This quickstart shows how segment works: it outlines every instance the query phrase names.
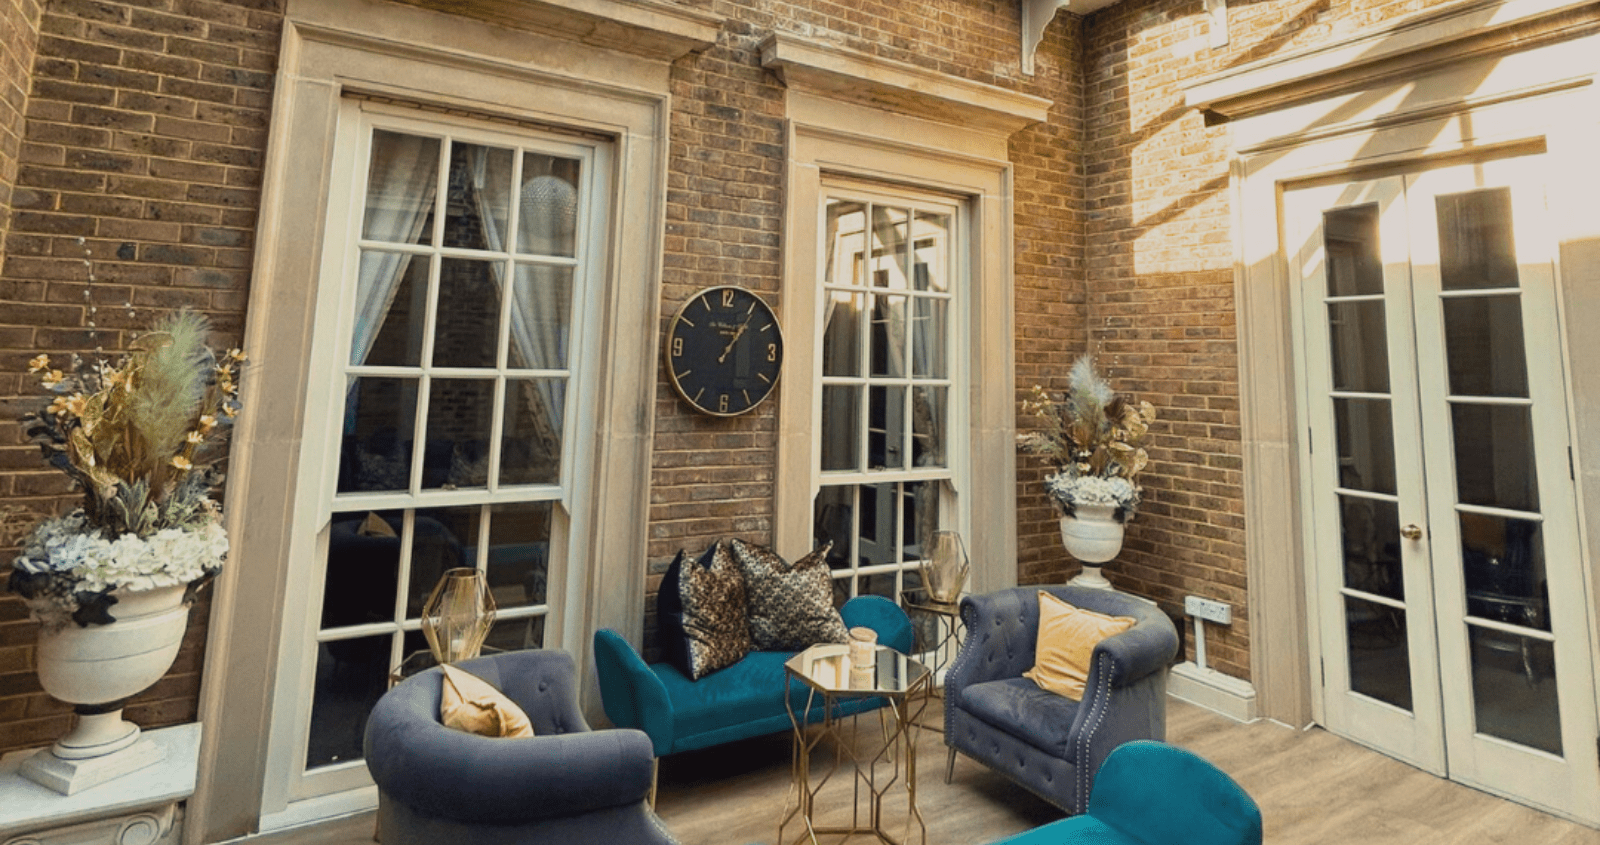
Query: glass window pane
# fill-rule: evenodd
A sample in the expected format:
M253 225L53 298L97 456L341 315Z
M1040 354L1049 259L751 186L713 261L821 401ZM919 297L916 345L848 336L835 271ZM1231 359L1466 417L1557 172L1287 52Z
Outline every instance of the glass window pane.
M1528 397L1528 387L1520 297L1513 295L1492 295L1445 298L1442 302L1450 387L1451 394L1510 397Z
M388 687L392 635L384 635L328 642L319 644L306 762L307 769L362 759L367 715Z
M1376 204L1324 211L1324 242L1327 264L1326 272L1328 295L1333 297L1383 294L1383 271L1379 241L1379 212Z
M1437 197L1441 288L1446 291L1491 288L1513 288L1519 285L1515 247L1513 239L1510 189L1495 188Z
M1469 625L1469 647L1471 656L1476 731L1556 755L1563 753L1553 647L1551 642Z
M868 452L868 468L873 469L899 469L905 467L905 403L906 389L899 386L874 386L869 387Z
M917 386L912 389L912 465L918 467L946 467L947 398L948 389L944 387Z
M852 385L825 385L822 389L820 464L823 471L860 469L860 444L861 428L860 388Z
M465 379L435 378L430 386L426 444L423 460L423 489L454 489L486 486L488 479L488 447L494 407L495 382L491 379Z
M898 500L899 484L891 482L882 484L858 486L860 518L858 529L857 561L860 568L894 563L899 560Z
M571 333L573 273L572 268L542 265L518 264L516 270L511 320L511 335L507 367L523 369L565 369L568 365L568 347Z
M548 559L553 507L552 502L525 502L492 506L490 518L488 561L486 573L497 607L510 608L545 604L548 598Z
M560 483L566 384L565 379L509 379L507 383L507 405L504 416L499 481L501 485Z
M396 491L409 490L412 462L413 429L415 423L418 398L418 383L417 379L382 377L350 377L348 381L337 493Z
M1328 303L1330 352L1334 390L1388 394L1390 388L1384 303L1380 301Z
M1408 711L1412 709L1412 693L1405 611L1385 605L1347 596L1345 600L1351 690Z
M864 286L867 281L862 277L865 243L865 207L862 203L836 200L828 200L825 217L823 277L826 284Z
M395 621L395 595L398 588L403 515L401 511L336 513L331 520L325 570L321 624L322 629Z
M924 544L938 528L938 491L942 482L907 482L902 485L902 561L919 561L923 559L922 550Z
M507 651L543 648L545 639L546 615L541 614L532 616L507 619L498 617L484 643L486 650L492 648Z
M440 140L375 129L372 139L362 235L364 239L391 243L428 244L432 242L432 215L437 187L440 147Z
M871 376L898 378L906 375L907 333L907 296L872 295L871 309Z
M1400 555L1400 527L1397 503L1350 496L1340 495L1340 524L1344 553L1345 584L1348 588L1398 600L1404 600L1403 570Z
M1468 614L1475 617L1545 631L1551 630L1548 609L1548 585L1540 524L1534 521L1462 512L1460 516L1464 574Z
M948 300L919 297L914 299L913 365L912 373L914 377L941 379L948 377L947 314Z
M419 618L424 604L447 570L475 566L481 506L471 505L462 507L438 508L417 511L414 519L406 615L410 620Z
M813 544L816 548L832 543L828 557L829 567L836 570L850 567L852 558L853 514L854 486L824 486L819 490L814 504L813 527Z
M827 301L824 311L825 324L822 357L823 376L858 376L861 372L861 320L865 305L865 295L843 290L833 290L826 293Z
M898 602L900 571L870 574L860 577L859 595L867 595L880 596Z
M416 366L420 365L427 305L429 261L428 257L367 250L362 252L357 287L357 309L350 359L350 365L393 366Z
M519 235L517 251L524 254L570 257L575 256L576 230L581 162L576 159L560 158L540 153L524 153L519 215Z
M511 150L460 142L452 144L445 211L443 246L496 251L505 250L508 230L513 154Z
M913 268L913 289L920 291L932 291L944 293L951 291L949 274L950 270L946 257L948 253L950 215L918 211L915 216L915 238Z
M1339 486L1350 489L1393 494L1397 491L1391 409L1387 399L1336 398L1333 400L1340 473Z
M871 258L871 283L874 287L904 290L909 287L906 277L908 244L907 239L908 212L903 209L888 208L874 205L872 209Z
M1531 426L1531 409L1526 406L1500 406L1453 403L1451 407L1453 426L1455 464L1459 503L1533 512L1539 511L1539 498Z
M433 366L491 368L496 366L499 333L500 291L499 277L503 274L503 265L497 262L446 258L441 261L439 289L440 307L436 309Z

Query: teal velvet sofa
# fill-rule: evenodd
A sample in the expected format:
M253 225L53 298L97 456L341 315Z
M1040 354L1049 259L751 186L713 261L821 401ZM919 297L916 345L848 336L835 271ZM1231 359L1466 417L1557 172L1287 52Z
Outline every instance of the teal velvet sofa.
M657 757L791 729L791 721L784 703L785 663L794 652L755 651L735 664L694 681L668 663L647 664L617 632L603 628L594 634L594 652L604 711L616 727L639 729L650 737ZM913 644L913 629L905 612L890 600L873 595L851 598L839 610L846 627L865 626L878 632L878 643L908 654ZM883 706L883 699L854 699L841 702L835 713L847 715ZM790 695L796 713L805 710L807 688L802 684L790 684ZM809 722L822 718L821 709L807 713Z

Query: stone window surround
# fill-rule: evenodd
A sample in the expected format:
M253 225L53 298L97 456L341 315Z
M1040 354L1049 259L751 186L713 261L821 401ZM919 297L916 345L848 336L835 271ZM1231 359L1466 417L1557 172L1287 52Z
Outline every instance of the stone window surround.
M1554 174L1547 193L1556 219L1561 220L1559 285L1564 326L1591 325L1600 320L1600 229L1589 200L1600 193L1600 169L1593 167L1593 150L1600 145L1597 19L1594 0L1469 0L1402 18L1324 45L1268 58L1198 79L1185 88L1188 105L1205 112L1210 123L1227 122L1229 134L1245 492L1247 582L1250 594L1252 674L1263 716L1298 726L1315 721L1321 712L1313 677L1318 658L1304 569L1311 553L1302 523L1305 478L1298 464L1305 432L1295 419L1299 380L1291 337L1288 271L1279 247L1280 195L1286 186L1374 173L1415 170L1432 164L1529 150L1542 153ZM1571 363L1600 357L1600 336L1567 330L1564 334L1579 502L1600 502L1600 373ZM1600 524L1583 525L1588 562L1591 618L1600 618Z
M1017 130L1047 119L1050 101L778 33L761 44L762 62L788 86L785 251L780 294L786 333L795 347L815 352L821 316L817 289L823 179L858 179L870 183L912 185L962 197L966 203L969 310L952 318L952 329L965 339L966 358L955 362L958 384L965 382L968 393L951 398L970 407L966 452L952 456L953 472L966 483L963 534L973 562L970 590L981 593L1016 584L1013 237L1012 169L1006 141ZM811 547L812 503L819 487L816 467L817 353L787 356L779 407L774 542L779 551L796 555ZM963 467L985 467L983 472L963 471Z
M388 5L380 16L361 0L289 0L283 33L246 334L253 367L243 386L250 413L241 420L231 473L228 525L236 551L214 599L200 708L204 731L198 791L186 810L184 842L217 841L247 835L269 824L287 825L338 810L325 805L296 814L284 788L266 772L274 698L288 680L277 676L294 506L316 482L297 476L308 370L314 365L314 307L307 280L317 279L336 125L342 97L348 92L524 122L565 127L615 138L610 271L598 318L604 336L635 341L611 343L596 386L596 458L588 467L587 501L608 503L583 531L593 564L584 578L614 586L603 591L570 591L580 605L568 609L563 641L584 660L588 646L582 633L599 626L616 628L636 641L642 636L643 583L637 564L645 558L649 467L665 196L670 62L715 42L720 23L705 13L647 0L586 0L570 9L543 1L517 4L525 20L494 19L484 3L444 4L459 13L447 18L416 3Z

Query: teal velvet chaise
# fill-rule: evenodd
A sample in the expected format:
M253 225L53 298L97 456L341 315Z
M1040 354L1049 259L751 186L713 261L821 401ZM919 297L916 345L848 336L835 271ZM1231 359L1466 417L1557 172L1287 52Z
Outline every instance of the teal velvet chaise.
M993 845L1262 845L1262 819L1257 805L1236 782L1202 758L1186 750L1160 742L1139 740L1120 745L1106 758L1094 782L1086 813L1044 825Z
M791 729L791 722L782 696L785 684L784 664L794 652L755 651L735 664L693 682L670 663L646 664L636 651L616 632L603 628L594 634L594 651L604 711L616 727L639 729L650 737L657 757ZM890 600L876 596L850 598L839 610L846 627L864 626L877 631L879 643L907 654L912 649L913 629L905 612ZM842 702L835 712L844 716L882 706L882 699L855 699ZM805 709L807 687L792 683L789 689L796 713ZM807 715L812 722L822 717L820 708Z

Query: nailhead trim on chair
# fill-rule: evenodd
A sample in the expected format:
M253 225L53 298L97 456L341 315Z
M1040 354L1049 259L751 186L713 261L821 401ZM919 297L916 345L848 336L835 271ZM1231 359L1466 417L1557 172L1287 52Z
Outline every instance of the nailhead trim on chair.
M1090 714L1091 722L1079 738L1076 770L1078 774L1077 811L1082 812L1086 810L1090 787L1090 758L1089 749L1095 734L1101 725L1106 711L1105 703L1109 696L1109 690L1112 667L1110 655L1102 652L1100 658L1099 684L1096 690L1094 711Z

